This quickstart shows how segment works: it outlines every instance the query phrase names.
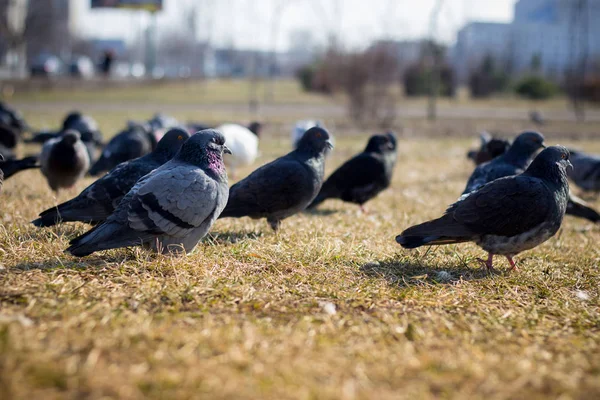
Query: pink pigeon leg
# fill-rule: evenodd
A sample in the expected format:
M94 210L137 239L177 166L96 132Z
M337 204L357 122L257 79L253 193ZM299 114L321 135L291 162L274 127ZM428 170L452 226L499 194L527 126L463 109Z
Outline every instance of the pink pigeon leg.
M366 208L365 209L364 205L360 204L362 205L359 205L361 212L365 214L368 214L368 212Z
M511 271L519 271L519 270L516 265L516 264L513 260L511 256L506 256L511 266L510 272Z

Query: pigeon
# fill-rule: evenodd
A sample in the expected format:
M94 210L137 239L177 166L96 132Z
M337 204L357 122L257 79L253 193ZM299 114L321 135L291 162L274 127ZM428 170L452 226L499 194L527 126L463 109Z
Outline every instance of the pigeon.
M332 174L324 183L318 195L308 208L314 208L327 199L337 198L347 202L358 204L363 212L366 212L363 205L368 201L376 196L390 185L396 160L396 144L395 137L391 132L383 135L375 135L371 136L364 151L346 162L336 170Z
M239 217L248 216L254 219L265 218L273 230L277 231L282 220L304 210L318 194L323 183L325 155L328 150L332 148L327 131L318 127L313 127L306 132L300 141L297 149L257 169L248 176L230 188L229 201L220 218L227 217Z
M20 134L16 129L7 124L0 122L0 146L4 149L11 151L16 148L18 143L21 139Z
M482 164L477 167L471 176L463 193L465 195L498 178L522 173L529 164L535 152L541 147L543 147L543 136L536 132L525 132L518 136L507 152L487 163ZM571 193L570 194L566 213L572 216L586 219L595 223L600 222L600 214L587 203L583 200Z
M45 176L52 190L57 191L61 188L70 188L80 179L84 176L89 167L90 163L89 156L86 147L81 140L79 132L72 130L67 130L59 137L49 140L44 144L40 158L41 170Z
M143 126L139 124L130 123L128 127L112 138L103 150L98 160L94 163L89 172L93 176L97 176L104 172L109 171L121 163L133 159L143 156L151 152L156 145L156 141L153 135L148 134L147 130Z
M226 157L225 161L230 170L232 176L235 176L237 168L253 164L258 154L258 143L261 126L259 122L254 122L248 127L236 124L224 124L215 128L224 134L227 145L232 150L232 155Z
M469 179L465 189L462 195L469 193L498 178L519 174L525 170L531 161L534 155L539 149L544 147L544 139L543 135L537 132L522 132L514 141L506 153L488 162L477 166Z
M568 150L561 146L552 146L543 150L534 160L523 174L501 178L487 184L460 199L449 207L442 217L408 228L395 238L402 247L410 249L426 245L437 245L473 242L489 253L487 261L480 260L489 270L493 270L493 255L502 255L507 258L513 270L517 270L513 257L523 251L532 249L555 235L561 225L567 206L569 191L566 169L571 167Z
M533 122L538 125L544 125L545 123L545 119L542 114L542 113L537 110L531 110L529 113L529 119Z
M503 139L495 138L485 131L480 134L481 145L480 143L480 149L468 151L467 158L471 159L477 166L485 162L487 162L505 153L510 146L510 141Z
M61 127L58 131L46 131L35 133L33 137L24 141L27 143L37 143L42 144L51 139L59 137L63 132L69 129L77 130L81 135L81 140L85 143L92 143L96 146L100 146L103 144L102 139L103 139L101 131L99 130L97 122L90 116L85 115L76 110L66 115Z
M168 129L177 127L181 127L181 124L174 118L165 114L160 113L156 113L147 123L152 130L163 129Z
M137 182L141 178L170 160L177 152L190 135L187 131L176 128L170 130L161 140L154 151L142 157L129 161L120 164L109 173L94 182L73 199L44 211L39 214L39 218L31 222L37 227L49 227L61 222L72 222L77 221L90 223L95 225L105 221L114 211L121 200Z
M197 133L188 139L174 158L140 179L121 201L113 214L104 222L83 235L72 240L71 245L66 251L75 256L82 257L97 251L132 246L141 244L158 252L171 253L190 252L206 234L225 206L228 198L228 188L227 175L222 157L224 153L229 152L222 134L214 130L206 130Z
M21 136L25 131L29 130L29 125L25 121L21 113L2 102L0 102L0 122L9 126L15 130Z
M15 159L5 158L0 155L0 159L3 159L0 162L0 168L3 172L4 179L7 179L19 172L29 169L40 168L39 161L37 156L32 156L26 157L22 159Z
M592 191L596 192L600 191L600 156L589 155L582 152L570 149L571 155L571 161L574 167L569 176L576 185L585 191Z
M320 128L327 129L322 122L317 120L298 120L292 129L291 134L292 147L296 148L299 141L307 130L315 126ZM328 131L330 135L330 141L335 147L335 139L333 135Z
M4 180L4 174L2 169L0 167L0 192L1 192ZM4 159L2 155L0 153L0 162L4 161Z

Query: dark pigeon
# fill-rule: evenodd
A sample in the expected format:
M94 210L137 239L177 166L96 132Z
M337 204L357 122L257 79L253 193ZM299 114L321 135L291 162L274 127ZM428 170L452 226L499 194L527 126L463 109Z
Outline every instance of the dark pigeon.
M314 127L306 131L299 143L297 149L257 169L244 179L231 187L227 206L220 217L242 217L247 216L255 219L266 218L272 229L277 230L282 220L304 210L318 194L323 183L325 154L332 147L327 131L318 127Z
M72 222L77 221L95 224L103 222L112 214L122 199L126 195L139 179L170 160L177 152L190 135L187 131L176 128L170 130L161 140L154 151L142 157L129 161L120 164L109 173L94 182L73 199L44 211L40 214L38 219L31 222L36 226L41 227L52 226L61 222Z
M31 156L21 159L3 159L0 163L0 169L3 171L4 179L7 179L19 172L29 169L40 168L39 161L37 156Z
M508 140L492 137L488 132L482 132L480 135L480 148L476 150L472 150L467 153L467 158L471 159L477 166L485 162L487 162L505 153L510 146L510 142Z
M81 140L79 132L72 130L68 130L59 137L51 139L44 144L40 158L41 170L48 182L52 190L57 191L61 188L70 188L80 179L84 176L89 167L90 162L88 153L86 147Z
M527 168L536 152L540 149L544 147L544 136L537 132L525 132L518 135L510 147L507 152L489 162L477 166L469 179L463 194L469 193L496 179L521 173Z
M2 148L10 151L14 150L21 139L20 133L14 128L9 125L0 122L0 145Z
M112 138L103 150L98 160L94 163L89 172L93 176L97 176L104 172L109 171L121 163L133 159L141 157L151 152L155 147L157 142L153 135L148 133L147 129L141 124L130 123L128 127Z
M364 212L363 205L384 190L390 185L396 160L396 143L395 136L391 133L371 136L364 151L346 162L332 173L330 177L325 181L318 195L308 208L314 208L327 199L340 199L346 202L357 203Z
M229 151L225 144L225 140L220 132L213 130L206 130L197 133L187 140L175 157L157 169L140 179L122 200L116 210L107 220L76 239L72 240L67 252L79 257L88 255L97 251L143 244L163 253L184 251L189 253L206 234L225 206L228 198L228 189L227 176L222 156Z
M600 156L586 154L582 152L574 150L571 150L571 161L574 167L572 171L570 171L569 176L576 185L585 191L600 192Z
M520 175L501 178L487 184L464 197L449 207L441 218L426 222L409 228L396 237L396 241L405 248L411 249L426 245L438 245L473 242L489 253L487 262L480 261L492 270L493 255L504 255L509 261L513 270L517 268L512 258L520 252L534 248L556 234L561 225L567 206L569 191L566 169L570 166L568 150L561 146L553 146L545 149L538 155L524 173Z
M25 121L21 113L2 102L0 102L0 122L9 126L12 128L20 135L29 130L29 125Z
M535 132L525 132L517 137L507 152L495 158L490 162L479 165L472 174L462 195L472 192L485 184L501 177L510 176L522 173L529 164L534 154L543 142L543 136ZM600 222L600 214L587 203L570 192L568 205L566 213L574 217L583 218L595 223Z

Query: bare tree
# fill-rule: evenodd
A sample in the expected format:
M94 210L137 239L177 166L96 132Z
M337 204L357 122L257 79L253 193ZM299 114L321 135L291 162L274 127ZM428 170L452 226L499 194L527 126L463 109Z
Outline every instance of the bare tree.
M570 33L570 58L572 64L567 67L566 81L568 96L578 121L585 121L585 102L583 96L583 89L586 77L589 52L589 12L587 0L573 0L571 11L571 18L569 27Z
M430 15L429 34L430 38L429 43L431 62L431 72L429 89L428 114L428 119L435 120L437 113L437 99L439 90L440 74L440 58L435 39L437 32L437 28L440 12L444 2L444 0L436 0L436 1Z

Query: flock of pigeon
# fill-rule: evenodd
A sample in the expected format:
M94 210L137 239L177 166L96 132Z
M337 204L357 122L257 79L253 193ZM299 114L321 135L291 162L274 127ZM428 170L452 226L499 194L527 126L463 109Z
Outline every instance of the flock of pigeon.
M39 167L53 190L71 187L87 173L95 176L107 172L71 200L45 210L32 223L38 227L49 227L59 223L80 221L93 226L88 232L71 240L67 253L80 257L103 250L140 245L161 253L189 253L208 232L217 218L264 218L276 232L284 219L308 209L314 209L329 198L358 204L364 212L364 204L390 186L397 157L397 139L392 132L370 136L365 150L343 164L324 180L326 155L333 146L330 134L316 122L299 123L292 133L295 149L256 170L232 186L228 186L226 166L231 171L240 166L252 164L258 155L260 123L253 123L248 127L229 123L215 128L199 124L184 125L164 115L157 115L145 123L131 122L105 146L97 125L91 117L75 112L66 116L62 128L55 132L39 132L24 140L24 133L32 131L17 112L0 103L0 152L4 159L0 164L0 182L21 170ZM488 259L479 261L491 271L494 254L505 256L515 270L514 255L541 244L557 233L565 213L599 222L600 214L583 201L570 193L567 177L584 190L600 191L600 158L557 146L545 147L543 134L524 131L511 142L482 135L481 148L468 154L477 165L459 199L440 218L408 228L395 239L404 248L473 242L488 253ZM16 160L13 152L19 140L42 144L41 155ZM103 146L99 159L93 157Z

